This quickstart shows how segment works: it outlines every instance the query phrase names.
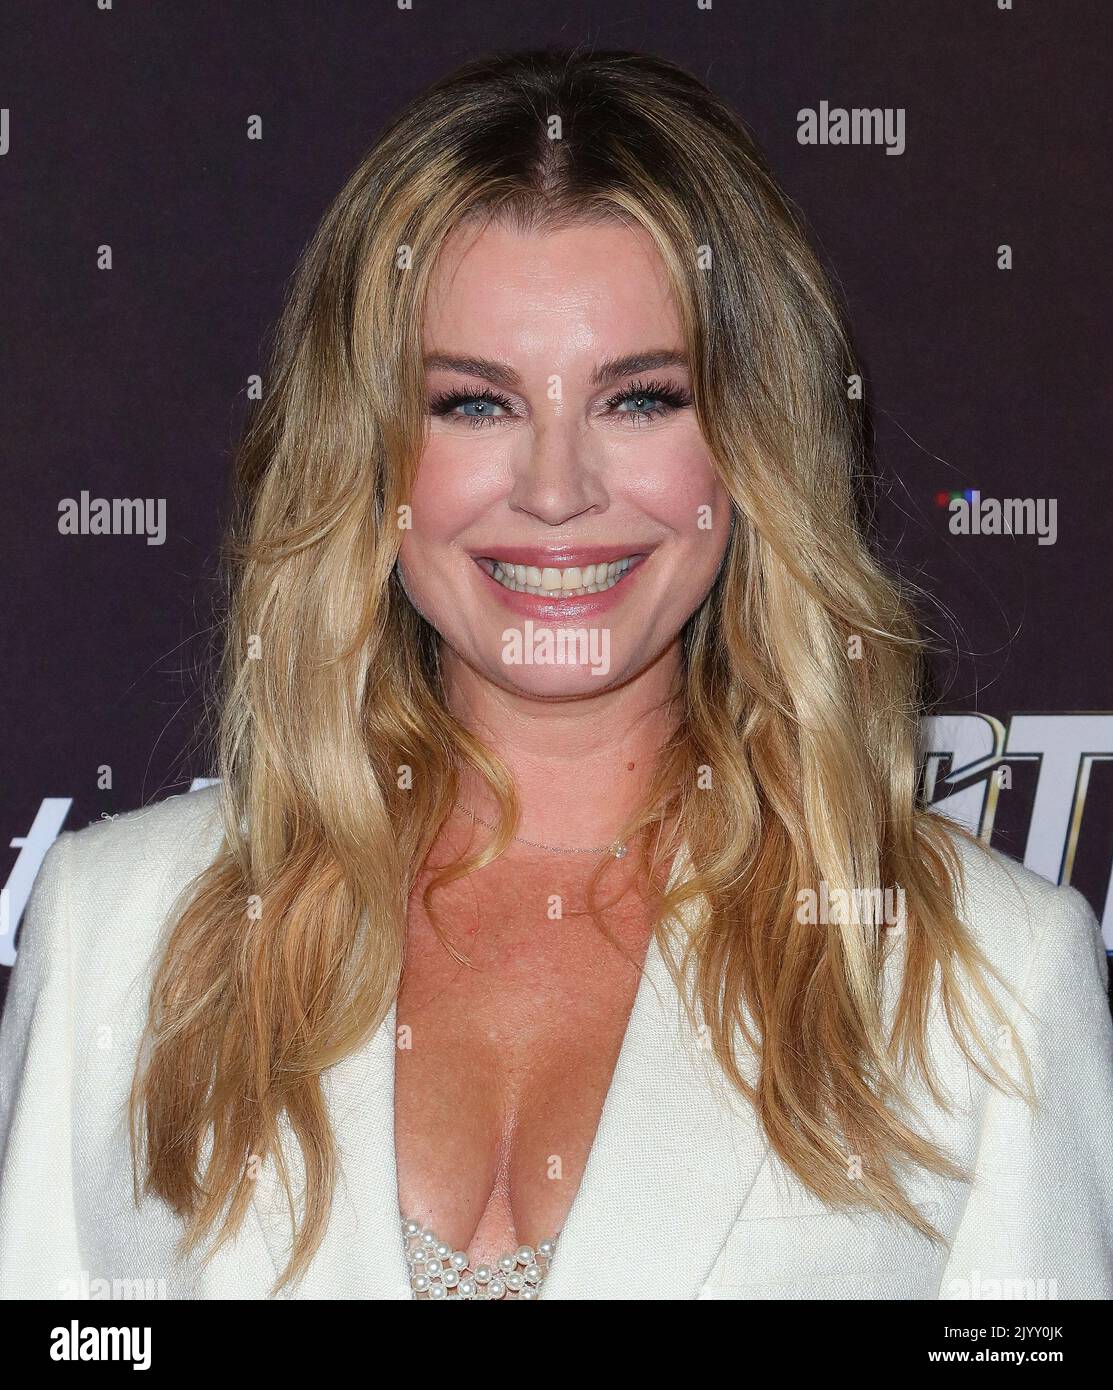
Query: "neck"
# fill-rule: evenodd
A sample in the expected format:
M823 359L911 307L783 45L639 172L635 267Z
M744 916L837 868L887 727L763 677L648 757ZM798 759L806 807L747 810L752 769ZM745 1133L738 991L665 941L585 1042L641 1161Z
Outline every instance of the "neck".
M569 847L603 846L614 839L647 790L664 744L677 725L674 696L680 672L680 649L677 643L634 679L617 688L590 697L550 700L519 695L496 686L446 652L443 666L448 704L454 715L506 765L518 791L521 814L516 834L529 841ZM494 822L498 806L483 782L466 770L461 785L460 804L480 817Z

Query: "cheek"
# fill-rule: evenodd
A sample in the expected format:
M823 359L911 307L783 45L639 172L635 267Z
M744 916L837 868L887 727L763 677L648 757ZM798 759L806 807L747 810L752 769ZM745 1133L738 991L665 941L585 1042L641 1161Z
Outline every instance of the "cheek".
M485 511L506 490L508 473L506 451L492 443L431 437L423 452L412 491L411 503L413 511L412 530L407 539L419 544L425 539L442 542L452 539Z
M446 617L445 596L449 588L443 571L447 558L446 549L467 519L474 502L468 499L474 484L474 471L460 466L453 450L440 441L433 440L428 443L421 457L409 500L411 511L410 525L403 531L399 557L399 567L403 586L413 606L439 631Z
M433 436L428 439L419 464L410 499L412 511L411 525L403 534L399 562L403 583L413 605L439 629L448 615L459 586L459 556L452 544L474 523L482 519L507 489L508 467L505 451L498 441L459 439Z
M700 577L705 569L716 570L729 532L730 516L729 498L718 477L702 435L694 428L651 440L628 459L624 470L628 479L624 492L640 511L663 524L683 548Z

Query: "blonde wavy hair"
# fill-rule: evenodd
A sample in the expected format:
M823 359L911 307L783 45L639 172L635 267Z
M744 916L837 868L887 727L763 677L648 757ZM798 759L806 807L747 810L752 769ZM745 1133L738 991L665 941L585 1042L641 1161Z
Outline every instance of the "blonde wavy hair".
M639 837L650 873L684 844L690 873L663 895L656 930L692 1017L702 1019L725 1078L749 1100L775 1154L824 1202L870 1204L934 1235L897 1181L905 1164L960 1177L954 1162L900 1117L916 1076L945 1104L926 1051L934 993L970 1063L1002 1089L1015 1085L980 1042L978 1019L1001 1020L988 967L956 913L962 873L950 829L917 805L919 642L905 595L870 555L858 518L865 431L847 380L857 370L839 306L793 209L739 119L699 81L669 62L631 53L522 53L476 62L428 89L390 126L341 190L302 257L276 332L265 395L246 425L240 452L219 736L224 838L219 856L191 887L158 966L130 1104L137 1191L161 1195L185 1221L184 1249L212 1235L214 1250L239 1228L252 1192L252 1160L272 1156L294 1209L278 1123L284 1113L304 1158L304 1208L278 1289L305 1270L326 1229L338 1163L320 1075L372 1036L399 987L409 895L470 769L499 801L500 823L492 842L451 869L458 878L501 854L516 827L518 803L509 771L445 708L435 633L408 602L394 569L427 419L421 336L428 279L449 232L490 217L538 232L585 220L622 219L648 231L667 269L684 327L698 421L734 509L732 532L715 586L685 626L680 720L624 839ZM799 894L822 884L849 892L901 886L907 907L899 991L887 1015L882 984L887 932L847 921L818 927L798 921ZM681 907L698 899L701 909L674 950ZM745 1074L749 1048L761 1059L756 1081Z

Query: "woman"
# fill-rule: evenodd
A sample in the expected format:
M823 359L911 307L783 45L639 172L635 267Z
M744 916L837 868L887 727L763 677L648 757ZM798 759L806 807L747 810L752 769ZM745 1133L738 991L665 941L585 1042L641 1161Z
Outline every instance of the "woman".
M39 873L3 1025L4 1157L0 1265L5 1295L57 1295L77 1278L161 1280L171 1297L932 1298L1110 1294L1112 1044L1097 923L1083 899L989 853L916 806L916 637L899 590L870 556L857 524L863 434L841 314L792 210L736 118L694 78L655 58L517 55L473 65L424 93L384 135L329 210L297 273L261 406L243 441L220 745L221 785L59 839Z

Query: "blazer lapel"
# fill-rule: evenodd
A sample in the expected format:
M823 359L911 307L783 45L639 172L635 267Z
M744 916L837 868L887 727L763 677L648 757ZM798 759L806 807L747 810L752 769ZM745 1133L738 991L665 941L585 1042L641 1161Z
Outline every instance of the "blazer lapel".
M541 1295L543 1299L688 1300L698 1296L769 1152L749 1105L722 1077L709 1047L693 1032L659 946L652 941L628 1026L579 1192L568 1215ZM689 924L700 905L691 902L685 910ZM673 869L672 883L680 872L682 854Z
M410 1299L412 1295L399 1216L394 1131L394 1062L396 1011L394 1006L370 1040L324 1073L322 1080L338 1149L338 1180L328 1227L320 1248L300 1283L281 1296L301 1298ZM273 1161L268 1159L257 1182L254 1203L262 1233L276 1274L284 1267L290 1250L291 1228L286 1200ZM304 1176L299 1147L283 1115L282 1136L296 1194L301 1191Z
M695 1299L769 1152L749 1106L720 1075L710 1050L693 1032L659 945L652 941L616 1067L578 1193L564 1225L541 1297L548 1299ZM339 1151L340 1171L331 1217L323 1243L302 1280L282 1297L404 1299L412 1298L399 1214L394 1128L395 1012L394 1006L369 1042L325 1072L323 1080ZM256 1183L254 1206L275 1274L285 1266L291 1239L289 1214L273 1161L268 1158ZM296 1194L304 1181L299 1150L283 1116L281 1131ZM686 860L683 850L674 864L669 884L675 882ZM693 902L684 909L689 924L700 905Z

